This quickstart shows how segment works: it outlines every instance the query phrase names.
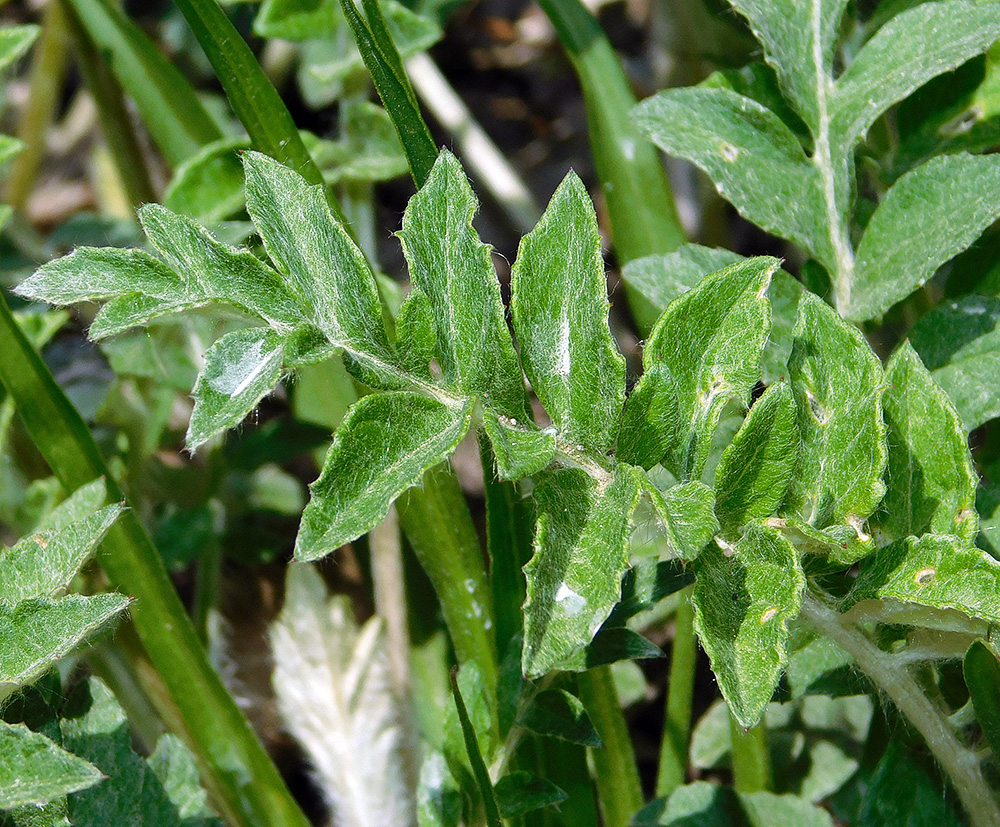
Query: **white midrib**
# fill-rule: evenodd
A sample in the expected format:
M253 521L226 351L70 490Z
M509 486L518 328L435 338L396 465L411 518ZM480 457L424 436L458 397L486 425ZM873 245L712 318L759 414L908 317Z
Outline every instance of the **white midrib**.
M820 173L826 217L827 230L835 258L835 271L832 275L835 304L842 316L846 313L850 305L853 276L854 256L837 208L835 178L830 140L830 118L828 97L831 81L824 68L822 36L821 0L811 0L812 58L814 64L816 81L818 126L812 160Z

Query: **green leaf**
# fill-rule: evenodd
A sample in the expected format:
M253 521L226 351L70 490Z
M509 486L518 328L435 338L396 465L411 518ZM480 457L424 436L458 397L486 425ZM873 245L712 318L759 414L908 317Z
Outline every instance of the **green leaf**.
M776 795L768 792L738 793L730 787L699 781L680 787L667 799L657 799L644 807L632 818L631 827L772 827L779 824L785 827L833 827L833 821L826 811L802 798L792 795Z
M886 390L883 397L884 414L888 432L888 458L887 477L890 481L879 517L879 527L891 539L927 534L953 534L971 543L980 529L975 507L978 477L973 466L965 432L957 412L945 393L933 380L909 342L904 342L890 359L886 373Z
M299 560L317 560L368 531L384 518L392 502L406 489L420 482L424 471L448 458L469 428L472 406L470 401L456 408L413 393L389 392L366 396L352 406L336 432L320 476L310 487L312 497L304 512L296 544L295 557Z
M989 554L953 535L926 535L920 538L908 537L878 550L864 562L855 584L845 600L846 607L866 599L889 599L941 609L953 609L992 623L1000 622L1000 563Z
M454 666L451 671L451 685L452 693L475 782L478 787L486 813L486 823L491 827L503 827L489 774L481 752L476 729L463 700L459 679L459 670Z
M433 357L437 340L436 324L432 307L426 293L419 286L413 286L402 305L396 319L397 349L402 367L409 372L430 378L430 362Z
M254 32L259 36L265 38L278 38L291 41L300 41L333 35L344 22L338 3L330 0L264 0L254 20Z
M1000 9L994 3L952 0L946 3L926 3L897 15L884 25L858 53L852 63L836 82L830 103L830 132L842 153L847 153L882 113L936 76L953 69L989 48L1000 36Z
M743 727L750 728L758 722L773 694L787 660L788 622L798 616L805 580L795 548L775 530L750 523L744 535L732 544L708 545L695 562L696 581L692 598L695 611L695 627L732 713Z
M667 534L668 542L672 550L680 559L689 561L695 558L720 528L715 509L715 491L697 480L674 486L662 493L647 480L642 479L643 490L649 498Z
M548 473L534 489L538 512L534 555L524 569L527 580L527 600L524 608L525 626L522 668L528 677L539 677L580 651L591 641L620 598L622 577L628 567L628 546L629 522L639 496L638 470L624 465L618 467L609 481L599 482L580 469L559 469Z
M247 208L259 232L266 251L279 270L288 277L288 284L299 307L331 342L345 348L380 380L392 382L397 374L383 324L376 283L363 255L331 213L320 186L312 186L298 173L259 153L247 152L243 156L246 173Z
M729 532L737 530L751 520L761 520L773 514L783 500L797 463L800 443L793 394L786 382L773 386L753 405L743 425L732 443L723 453L715 475L716 501L715 510L721 525Z
M713 248L691 243L683 244L674 252L664 255L653 255L627 262L622 269L622 278L641 293L656 308L661 311L672 301L698 284L706 274L713 273L744 260L739 254L722 248Z
M0 684L9 683L19 685L31 682L43 673L57 660L66 655L88 638L109 626L130 603L129 598L116 594L100 594L88 597L70 595L56 600L37 598L22 601L13 606L0 606Z
M524 771L516 771L503 776L496 784L494 789L500 813L505 818L514 818L523 814L548 806L557 805L568 798L568 794L550 781Z
M824 128L827 88L832 72L833 50L846 0L731 0L732 5L746 17L754 34L764 47L765 58L776 72L782 91L815 136Z
M67 587L75 574L91 555L106 532L122 512L121 505L112 505L64 527L40 532L23 539L11 548L0 551L0 581L5 585L0 598L0 607L10 609L25 600L50 597L56 591ZM102 502L104 489L101 485L100 490Z
M573 743L599 748L603 745L580 700L563 689L550 689L538 693L518 717L516 723L539 735L555 737Z
M596 215L585 186L574 173L569 173L556 191L535 229L522 239L512 271L511 309L526 374L563 441L606 453L613 444L625 394L625 365L608 327L608 297Z
M219 824L208 804L208 797L205 790L200 786L198 767L191 752L177 736L167 733L161 736L152 755L148 757L147 764L161 785L166 796L176 809L183 827L212 827Z
M0 71L4 71L25 53L31 46L41 31L40 27L35 25L18 25L0 27Z
M770 310L765 290L779 263L773 258L759 257L744 260L709 276L669 305L656 324L644 349L643 364L647 371L658 363L667 369L677 384L679 412L679 441L664 463L679 479L698 479L707 459L712 437L726 400L735 398L745 406L760 375L760 358L770 327Z
M340 135L337 141L322 140L314 142L307 140L307 144L321 170L328 185L344 181L382 181L394 179L409 172L407 161L397 134L385 109L369 101L342 100L340 104Z
M596 634L586 648L570 656L558 664L558 668L565 671L582 672L623 661L661 658L665 656L663 650L637 633L625 627L609 627L605 625Z
M245 206L243 167L239 157L239 151L250 148L250 140L243 137L227 137L207 144L176 167L174 174L163 196L163 204L173 212L188 216L206 224L216 224L239 213Z
M188 449L193 451L220 432L236 427L276 385L281 376L285 347L280 337L270 328L249 328L228 333L214 343L205 354L203 367L192 392L195 402L186 437Z
M678 414L677 399L677 386L666 367L659 363L651 366L636 384L626 400L617 441L616 457L621 461L648 469L660 462L673 446L675 440Z
M629 618L654 606L666 597L684 588L694 582L694 573L679 560L658 561L649 559L639 561L628 572L623 580L622 597L605 626L605 629L614 624L623 624Z
M926 314L909 332L911 343L930 372L935 382L945 390L958 411L966 430L971 431L988 420L1000 416L1000 396L991 390L1000 384L1000 331L996 328L1000 313L1000 300L977 296L968 296L956 301L944 303Z
M963 673L976 714L977 720L995 756L1000 754L1000 660L993 649L984 640L975 640L969 647L963 659Z
M33 732L21 723L13 725L0 721L0 810L31 804L39 807L62 796L91 787L103 779L102 773L86 760L70 754L44 735Z
M556 445L554 436L551 432L534 428L530 422L520 423L516 420L497 414L492 409L485 409L483 415L483 423L493 449L497 474L501 480L516 480L536 474L545 469L554 457Z
M693 87L663 91L639 104L632 112L633 121L664 151L695 164L711 178L720 193L747 219L768 231L792 240L824 262L831 260L832 254L821 217L825 212L818 169L808 161L799 141L778 116L755 101L725 89Z
M852 526L859 538L864 539L864 522L873 512L886 492L882 479L887 459L881 401L884 379L882 367L859 330L845 323L835 311L813 294L805 294L801 300L789 368L792 388L798 409L798 423L802 440L799 463L789 488L787 509L818 529L845 523Z
M506 323L499 285L491 259L489 247L481 242L471 223L479 204L458 161L450 152L442 152L427 182L407 204L400 236L411 279L429 298L437 322L437 347L435 353L447 385L469 395L481 395L487 405L508 416L520 419L527 419L522 373Z
M933 159L905 175L888 191L868 223L857 253L851 297L846 313L848 320L861 321L880 315L927 281L940 266L973 243L986 228L1000 217L1000 160L994 156L976 156L961 153Z

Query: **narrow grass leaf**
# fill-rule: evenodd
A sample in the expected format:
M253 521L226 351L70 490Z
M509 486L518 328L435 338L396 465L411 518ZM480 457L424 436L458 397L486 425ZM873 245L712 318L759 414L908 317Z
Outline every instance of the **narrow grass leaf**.
M547 431L539 429L529 422L522 423L497 414L490 409L485 409L483 416L483 424L492 445L497 474L501 480L516 480L536 474L546 468L554 457L556 444L554 435Z
M521 240L517 258L512 270L511 308L527 377L564 441L603 452L611 448L625 395L625 365L608 327L608 297L596 215L585 186L574 173L569 173L560 185L535 229Z
M412 281L428 296L437 324L436 356L447 385L470 395L482 395L485 404L510 418L527 419L522 373L506 322L500 291L488 246L482 243L471 223L479 205L458 160L450 152L442 152L427 182L408 203L400 236Z
M628 565L629 522L639 496L638 470L623 464L617 468L611 481L601 484L580 469L558 469L547 474L534 490L538 511L534 555L525 568L528 597L524 607L525 625L522 667L528 677L538 677L585 648L610 614L621 595L621 581Z
M794 396L786 382L770 387L753 406L734 440L723 453L715 475L716 501L715 510L720 523L727 532L734 532L751 520L762 520L776 512L784 498L796 466L799 450L799 437Z
M663 463L681 480L698 479L708 457L712 436L726 401L732 398L746 406L752 389L760 377L760 359L771 325L770 308L766 295L768 284L778 265L776 259L761 257L744 260L707 277L697 286L670 304L657 322L644 350L643 361L646 371L660 363L667 369L677 384L679 414L678 443Z
M911 343L936 383L944 389L955 406L967 431L975 429L990 419L1000 416L1000 396L992 390L1000 384L1000 330L997 326L1000 315L1000 300L981 296L968 296L955 301L945 302L929 312L911 329L909 336Z
M562 689L549 689L538 693L518 717L516 723L539 735L555 737L570 742L598 748L604 746L588 716L582 702L578 698Z
M643 491L649 498L667 534L668 543L672 551L681 560L693 560L721 528L715 512L716 492L697 480L676 485L662 492L646 480L642 480Z
M281 376L285 347L281 337L269 328L249 328L228 333L216 341L204 355L204 365L195 384L192 394L195 402L186 436L187 449L193 451L217 434L237 426L277 384Z
M1000 660L992 647L983 640L975 640L969 647L963 659L963 671L966 685L969 690L971 700L975 709L977 720L995 756L1000 754Z
M627 398L621 421L617 442L616 457L621 461L640 466L647 470L660 462L672 448L676 439L678 412L677 386L666 367L658 362L644 373Z
M632 112L633 121L664 151L695 164L711 178L721 194L747 219L770 232L792 240L824 262L831 260L832 253L820 216L825 215L818 169L806 159L801 143L778 116L755 101L725 89L693 87L663 91L639 104Z
M420 482L424 471L447 458L465 435L470 424L471 402L457 409L415 393L387 392L364 397L352 406L337 430L320 476L310 487L312 497L304 512L296 544L296 560L315 560L330 554L340 546L364 534L384 518L391 504L403 491Z
M936 76L949 71L988 49L1000 36L1000 7L993 3L968 0L952 0L946 3L925 3L894 16L868 41L836 83L830 106L830 134L837 143L841 153L846 154L882 113Z
M878 519L880 529L892 540L929 533L954 535L973 543L980 528L975 506L978 477L974 468L965 431L957 412L945 393L934 381L909 343L904 341L890 359L886 373L886 390L883 398L884 414L888 432L887 493Z
M27 805L41 806L60 797L98 784L103 778L102 773L89 762L66 751L44 735L31 731L22 724L9 724L0 720L0 810Z
M888 599L940 609L952 609L991 623L1000 622L1000 563L989 554L956 536L927 534L920 538L908 537L878 550L864 562L855 584L845 600L845 608L867 599Z
M491 780L478 742L477 733L463 699L459 683L458 666L451 669L451 689L473 775L483 803L488 827L503 827Z
M709 545L695 561L696 581L692 598L695 611L695 627L732 713L743 727L750 728L758 722L772 696L787 660L788 623L798 615L805 579L794 547L776 531L751 523L742 537L731 545Z
M888 191L868 223L857 253L853 288L846 318L860 322L879 315L927 281L939 267L972 244L986 228L1000 217L1000 157L958 154L935 158L903 176Z
M802 444L799 463L788 494L788 511L820 530L837 524L851 524L860 538L864 534L863 523L872 514L886 492L882 479L887 459L881 399L885 379L881 365L858 329L845 323L837 313L816 296L809 294L802 297L789 366L791 384L798 411L798 421Z

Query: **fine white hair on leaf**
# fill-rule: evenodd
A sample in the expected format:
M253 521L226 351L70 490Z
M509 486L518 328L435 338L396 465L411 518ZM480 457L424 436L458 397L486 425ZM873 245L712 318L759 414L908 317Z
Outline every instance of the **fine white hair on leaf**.
M379 827L383 825L414 825L413 790L407 784L403 752L404 734L398 702L392 690L382 619L375 616L359 628L345 596L328 597L324 583L314 568L301 563L289 567L284 607L269 631L275 666L272 679L283 724L306 752L319 784L332 809L336 827Z

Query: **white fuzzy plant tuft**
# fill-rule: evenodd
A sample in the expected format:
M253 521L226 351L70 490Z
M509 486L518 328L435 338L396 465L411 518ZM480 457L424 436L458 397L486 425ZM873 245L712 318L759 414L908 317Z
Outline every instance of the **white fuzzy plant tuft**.
M310 566L302 564L289 567L284 607L269 631L275 664L273 682L284 726L303 747L332 809L337 827L379 827L383 825L414 825L414 796L406 781L403 753L404 734L398 704L392 689L382 621L375 616L358 629L348 600L342 596L329 597L320 575Z

